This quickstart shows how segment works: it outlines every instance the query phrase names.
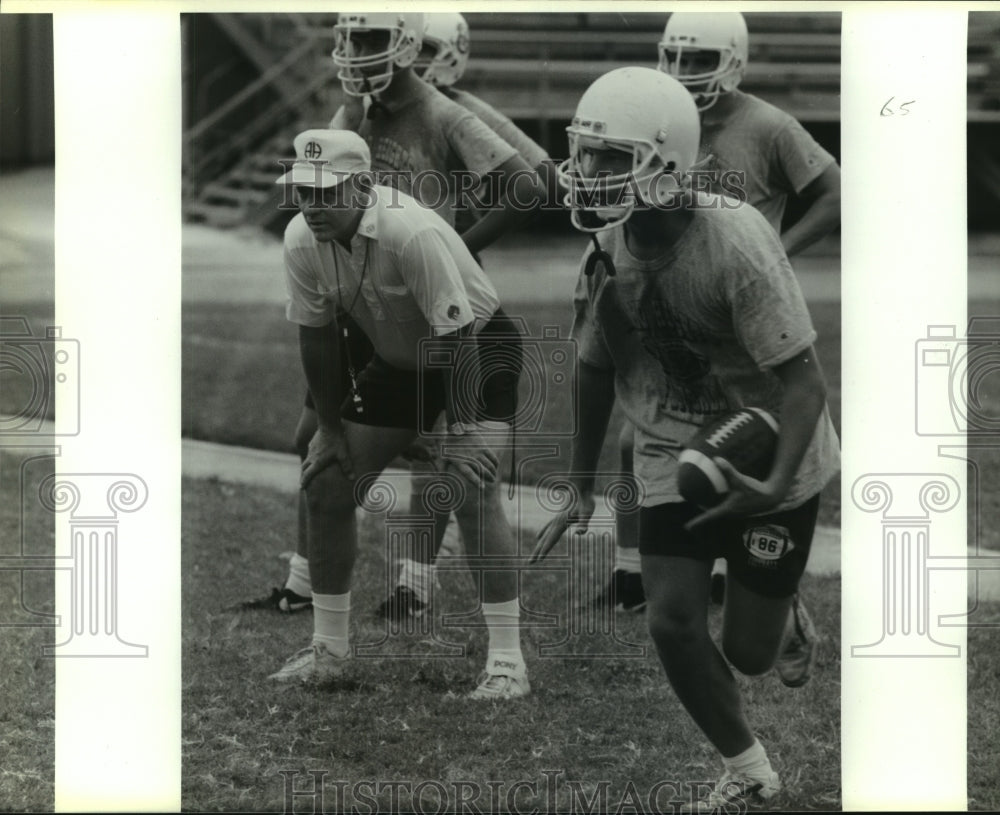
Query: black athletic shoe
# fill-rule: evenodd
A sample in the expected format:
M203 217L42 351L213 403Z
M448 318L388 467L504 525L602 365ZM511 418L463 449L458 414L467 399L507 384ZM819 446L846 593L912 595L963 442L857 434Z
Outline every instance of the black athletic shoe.
M259 609L274 610L284 613L294 613L298 611L308 609L312 607L311 597L304 597L286 588L272 588L270 595L256 600L241 602L237 607L242 610L255 610Z
M421 617L427 612L427 604L422 601L410 587L402 585L397 585L394 591L378 608L376 612L378 617L391 621L402 621L408 618L416 619Z
M640 613L644 611L646 606L646 600L642 583L641 574L615 569L607 587L594 603L595 606L600 607L609 605L617 611Z

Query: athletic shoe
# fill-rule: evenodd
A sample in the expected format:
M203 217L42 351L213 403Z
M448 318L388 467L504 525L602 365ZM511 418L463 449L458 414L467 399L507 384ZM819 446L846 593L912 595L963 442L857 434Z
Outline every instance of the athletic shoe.
M603 593L595 601L593 606L598 607L610 606L617 611L636 613L644 612L646 605L646 599L642 582L641 574L615 569L609 582Z
M469 699L497 701L522 697L530 694L530 685L524 663L517 664L506 660L502 657L492 657L488 659L486 668L479 676L477 688L469 694Z
M751 806L761 806L781 790L781 785L777 773L771 771L766 779L754 778L748 776L725 773L708 795L697 802L681 805L681 813L716 813L743 812Z
M272 588L270 595L256 600L248 601L239 604L239 608L243 610L268 609L276 610L283 613L292 613L312 607L312 599L298 594L287 588Z
M337 657L328 651L322 644L315 643L310 646L302 649L289 658L280 670L268 676L269 680L286 683L294 682L305 683L321 682L339 676L345 668L348 658Z
M793 688L802 686L808 682L817 657L816 644L818 637L815 627L804 606L796 593L793 602L791 612L793 627L784 643L775 665L776 670L783 684Z
M400 622L408 618L416 619L421 617L427 612L427 604L422 601L410 587L402 585L397 585L394 591L378 608L376 613L381 618L395 622Z

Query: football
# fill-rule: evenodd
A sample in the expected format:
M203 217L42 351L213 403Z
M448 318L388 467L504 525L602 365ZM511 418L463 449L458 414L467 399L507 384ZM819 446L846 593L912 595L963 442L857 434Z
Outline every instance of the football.
M704 507L710 507L719 503L728 491L728 484L724 475L713 459L717 457L725 460L742 474L761 480L769 474L774 459L778 436L778 423L772 415L761 408L746 407L727 414L705 427L692 438L680 455L677 476L678 491L686 501Z

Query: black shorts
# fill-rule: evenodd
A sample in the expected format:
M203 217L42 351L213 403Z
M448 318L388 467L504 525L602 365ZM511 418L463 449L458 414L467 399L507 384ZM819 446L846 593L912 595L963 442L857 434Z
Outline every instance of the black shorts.
M727 574L751 590L768 597L787 597L794 594L806 566L817 518L819 499L818 493L797 507L768 515L720 521L693 532L684 530L684 524L702 512L698 507L685 502L660 504L652 507L641 507L639 517L639 554L692 558L700 560L726 559Z
M410 428L429 434L445 406L444 373L442 369L404 370L393 366L376 355L358 376L359 404L348 391L341 409L342 419L370 426ZM499 309L477 335L481 379L477 394L459 393L456 398L474 400L476 420L513 423L517 412L518 396L518 383L523 357L522 339L517 326Z
M362 371L374 357L374 348L369 338L353 319L345 313L338 313L336 318L339 331L340 393L350 393L351 384L349 367L352 363L356 373ZM305 407L311 410L316 410L311 394L307 389L304 402ZM346 342L343 335L345 328L347 332Z

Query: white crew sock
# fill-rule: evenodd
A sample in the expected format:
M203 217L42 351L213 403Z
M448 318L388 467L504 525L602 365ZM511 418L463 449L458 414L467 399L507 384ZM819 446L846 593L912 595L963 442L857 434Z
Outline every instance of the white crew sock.
M431 564L422 563L406 558L400 561L401 569L397 585L409 587L424 604L429 603L432 589L436 581L435 567Z
M637 547L624 548L618 544L615 554L615 565L616 569L629 573L641 573L641 561L639 551Z
M350 650L348 638L350 611L350 592L337 595L312 594L314 617L314 626L313 643L323 644L329 652L339 657L346 657Z
M292 555L289 564L289 574L285 584L286 588L299 595L308 598L311 593L311 585L308 560L297 553Z
M755 778L759 776L767 777L772 771L770 763L765 750L759 741L755 738L753 745L738 755L729 758L723 757L723 764L728 772L738 776L747 776Z
M488 661L493 658L503 658L520 665L524 662L520 645L519 612L519 600L515 598L509 601L497 603L482 603L482 611L489 633Z

